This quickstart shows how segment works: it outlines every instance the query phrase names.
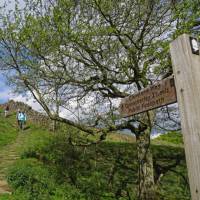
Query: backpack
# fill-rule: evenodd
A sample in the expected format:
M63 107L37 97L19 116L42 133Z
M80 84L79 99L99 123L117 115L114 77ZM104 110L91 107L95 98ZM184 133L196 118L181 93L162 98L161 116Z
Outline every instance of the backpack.
M22 113L18 113L18 120L23 121L25 121L25 115Z

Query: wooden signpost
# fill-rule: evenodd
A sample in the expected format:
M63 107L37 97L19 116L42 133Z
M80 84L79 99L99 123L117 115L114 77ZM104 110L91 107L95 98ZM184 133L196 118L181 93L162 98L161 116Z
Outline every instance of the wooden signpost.
M173 72L174 72L178 103L180 112L182 133L183 133L185 150L188 171L190 187L191 195L193 200L200 200L200 57L198 53L197 45L194 40L191 43L191 39L188 35L184 34L171 43L170 48L173 66ZM195 46L190 46L193 44Z
M131 116L132 115L147 111L153 109L176 102L177 100L176 95L176 91L173 77L169 77L157 83L146 88L135 94L123 99L120 105L120 112L123 117Z
M122 100L120 107L120 112L123 117L127 117L136 114L156 108L179 101L178 102L181 118L182 133L183 133L186 157L192 200L200 200L200 62L199 47L198 43L196 39L192 38L185 34L183 34L170 44L170 49L172 60L173 67L174 77L170 77L154 85L148 87L136 94L130 96ZM174 83L174 79L175 77L175 85Z

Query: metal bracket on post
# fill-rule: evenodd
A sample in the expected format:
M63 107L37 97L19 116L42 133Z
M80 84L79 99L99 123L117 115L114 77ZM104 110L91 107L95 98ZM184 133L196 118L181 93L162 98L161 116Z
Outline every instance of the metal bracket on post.
M189 37L190 41L190 43L191 49L193 54L199 55L199 48L200 50L199 45L200 47L198 40L197 39L193 37Z

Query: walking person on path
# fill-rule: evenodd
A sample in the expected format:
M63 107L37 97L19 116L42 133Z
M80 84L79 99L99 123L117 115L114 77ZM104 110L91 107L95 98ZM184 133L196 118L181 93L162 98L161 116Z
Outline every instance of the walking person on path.
M27 117L25 112L22 112L24 117L24 125L26 125L26 123Z
M6 118L8 116L9 108L9 106L7 105L4 112Z
M27 117L26 116L25 112L23 112L19 111L18 116L19 127L22 131L24 128L24 126L26 122Z

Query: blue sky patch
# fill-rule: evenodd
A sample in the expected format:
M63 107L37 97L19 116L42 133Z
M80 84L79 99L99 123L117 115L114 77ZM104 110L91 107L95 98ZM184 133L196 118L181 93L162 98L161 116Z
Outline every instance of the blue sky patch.
M6 81L5 77L1 74L0 75L0 103L4 103L4 102L8 101L9 97L10 88L6 85Z

